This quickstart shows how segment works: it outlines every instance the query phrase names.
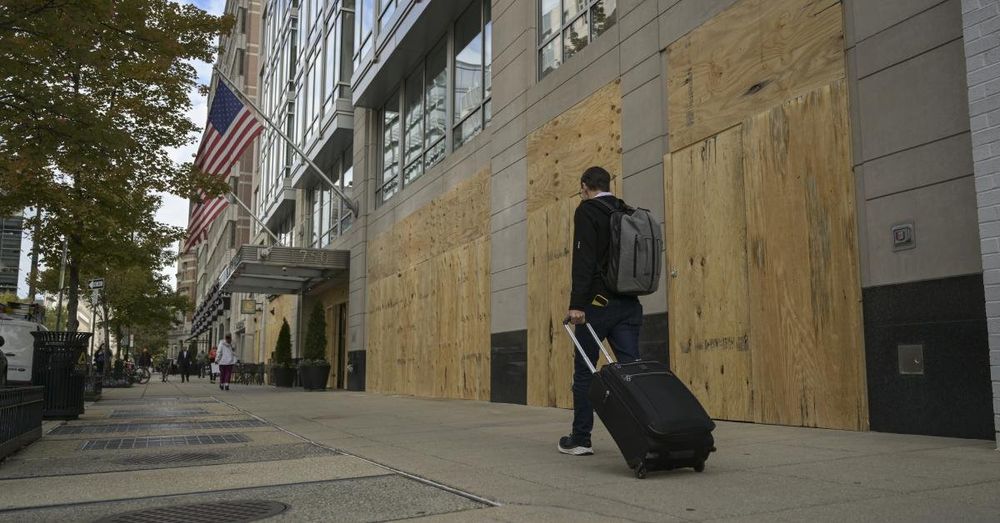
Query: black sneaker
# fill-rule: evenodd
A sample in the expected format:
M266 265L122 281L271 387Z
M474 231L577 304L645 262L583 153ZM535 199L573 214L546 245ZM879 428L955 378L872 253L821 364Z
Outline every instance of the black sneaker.
M580 441L570 436L565 436L560 439L558 446L559 453L578 456L589 455L593 455L593 450L591 446L591 441L587 440Z

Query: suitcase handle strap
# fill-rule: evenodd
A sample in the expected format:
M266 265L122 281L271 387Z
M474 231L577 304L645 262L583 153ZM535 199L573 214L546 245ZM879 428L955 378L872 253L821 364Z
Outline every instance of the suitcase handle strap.
M565 329L569 335L579 353L592 373L596 373L597 369L586 354L575 334L574 330L570 325L568 316L563 323ZM615 363L617 360L607 350L594 330L591 324L587 323L585 324L601 351L610 363Z

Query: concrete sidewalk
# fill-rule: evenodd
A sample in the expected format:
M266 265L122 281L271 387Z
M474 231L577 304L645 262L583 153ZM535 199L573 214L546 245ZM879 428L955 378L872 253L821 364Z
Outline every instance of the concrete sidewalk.
M296 520L384 520L416 517L428 521L615 521L729 520L748 521L1000 521L1000 456L991 442L875 433L859 433L720 422L716 435L718 452L711 457L703 474L687 470L652 473L644 480L635 480L608 435L600 428L594 433L595 457L571 457L556 453L556 441L569 430L571 411L468 401L432 400L348 392L317 392L234 385L228 393L197 379L189 384L155 382L147 387L109 390L77 425L108 424L131 402L156 410L158 398L176 398L178 407L157 411L187 420L267 420L253 427L221 431L246 435L249 441L225 446L234 456L229 464L196 463L176 470L129 470L84 468L79 486L134 480L191 503L213 492L227 492L225 499L253 491L255 496L289 500L290 485L307 485L316 492L287 503L292 507L282 516ZM122 501L103 506L87 496L70 496L56 504L9 498L12 492L44 491L49 483L72 491L73 478L25 478L27 467L66 473L76 460L42 459L36 451L74 456L82 452L58 439L69 436L47 435L42 441L0 466L0 480L0 506L27 509L43 504L57 507L0 513L23 522L30 513L49 519L69 507L88 502L88 515L121 512ZM300 451L262 463L245 456L270 452L276 456L297 445ZM228 479L198 483L223 468ZM180 434L176 428L164 423L160 435ZM29 488L16 486L16 481L36 481ZM132 498L151 497L150 492L139 491ZM371 503L363 509L350 509L365 500ZM380 489L387 495L372 498L373 489ZM92 498L121 499L97 493ZM189 482L198 487L169 487Z

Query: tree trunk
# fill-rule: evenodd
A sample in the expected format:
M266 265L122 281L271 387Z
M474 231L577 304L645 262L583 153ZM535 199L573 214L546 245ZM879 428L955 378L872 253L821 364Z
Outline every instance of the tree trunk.
M78 235L71 235L69 244L70 254L68 265L69 279L67 293L67 314L66 331L75 332L78 330L79 323L77 314L79 302L80 274L79 254L81 246Z

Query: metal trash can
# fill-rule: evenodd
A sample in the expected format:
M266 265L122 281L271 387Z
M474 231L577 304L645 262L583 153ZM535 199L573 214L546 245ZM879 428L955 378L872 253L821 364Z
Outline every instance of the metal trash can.
M33 331L34 341L34 357L32 369L32 384L44 386L43 417L47 419L74 419L84 412L84 389L86 374L86 362L81 360L92 332Z

